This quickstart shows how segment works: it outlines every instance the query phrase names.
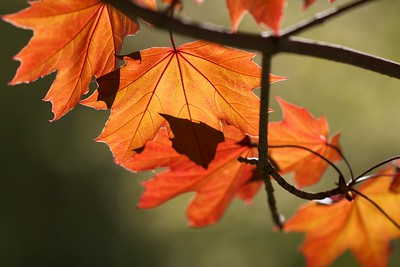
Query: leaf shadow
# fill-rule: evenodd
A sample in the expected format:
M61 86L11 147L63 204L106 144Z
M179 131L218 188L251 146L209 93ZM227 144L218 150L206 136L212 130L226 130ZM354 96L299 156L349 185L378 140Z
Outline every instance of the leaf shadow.
M175 137L171 139L173 148L179 153L188 156L190 160L206 169L215 156L218 144L225 140L222 132L215 129L202 122L198 123L185 119L178 118L165 114L159 114L167 120Z
M98 78L97 80L98 88L97 87L98 94L97 101L101 101L105 103L109 110L114 104L117 93L120 88L121 72L121 68L117 68L117 69L105 75ZM137 51L127 55L117 55L116 57L121 60L124 60L125 57L128 57L134 60L138 60L142 61L142 59L140 51Z

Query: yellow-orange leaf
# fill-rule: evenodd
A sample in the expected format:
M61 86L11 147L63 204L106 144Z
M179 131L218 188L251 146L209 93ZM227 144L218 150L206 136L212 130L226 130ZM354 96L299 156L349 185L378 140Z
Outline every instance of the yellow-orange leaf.
M143 147L147 141L153 140L160 127L166 123L160 113L195 122L202 122L217 130L221 130L221 119L249 134L258 136L258 124L259 100L252 90L260 85L261 68L252 61L254 54L203 41L184 44L175 50L171 48L153 48L134 53L123 58L127 64L119 69L98 79L99 87L94 94L81 103L96 108L111 108L111 114L105 127L98 140L106 142L111 148L118 164L130 158L135 154L134 150ZM280 77L272 76L274 82Z
M346 250L351 250L358 261L362 266L369 267L382 267L387 266L390 253L390 240L400 238L400 230L374 206L368 201L359 195L355 195L354 200L350 202L345 198L331 205L324 205L313 203L307 205L298 210L294 217L285 223L285 230L289 232L302 232L306 233L306 237L301 249L306 258L308 267L318 267L327 266L331 263ZM359 189L360 192L367 196L383 209L395 222L400 223L400 194L391 192L389 188L393 178L391 176L395 172L390 168L381 173L382 176L366 181Z
M336 134L332 139L328 140L328 125L324 116L318 119L314 118L305 108L301 108L284 101L278 97L276 97L282 108L284 119L280 122L271 122L269 125L269 135L270 155L277 164L281 173L295 172L295 181L301 187L311 185L319 181L320 178L328 166L326 162L319 157L303 149L297 147L277 148L275 147L292 145L304 147L313 151L324 157L332 162L343 159L335 148L339 149L339 140L340 134Z
M99 0L43 0L35 2L30 2L31 6L23 11L2 17L3 19L19 27L33 29L34 34L28 45L14 58L22 62L11 84L30 82L57 70L57 76L45 99L52 102L53 106L54 120L59 118L78 104L82 95L87 93L89 84L94 75L99 77L115 69L117 61L114 54L119 53L123 39L127 35L136 33L139 28L137 23L132 21L115 9Z

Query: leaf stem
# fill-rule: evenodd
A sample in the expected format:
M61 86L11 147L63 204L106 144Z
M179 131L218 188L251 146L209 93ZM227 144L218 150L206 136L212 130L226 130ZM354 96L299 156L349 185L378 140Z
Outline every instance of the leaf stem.
M349 171L351 177L351 181L355 180L354 179L354 174L349 161L347 159L339 147L335 146L331 144L327 143L327 145L335 150L343 159Z
M169 13L169 16L172 20L173 19L175 7L177 2L176 0L173 0L169 7L168 7L170 15ZM169 34L171 43L174 50L175 53L177 51L174 39L173 34L171 29L169 29Z

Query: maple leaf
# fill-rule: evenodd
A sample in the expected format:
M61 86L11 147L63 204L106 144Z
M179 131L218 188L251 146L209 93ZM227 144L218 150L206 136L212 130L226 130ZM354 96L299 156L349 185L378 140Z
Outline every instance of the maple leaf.
M249 203L262 184L254 174L255 166L239 163L236 158L243 157L254 157L258 151L252 144L249 137L244 135L232 126L225 126L224 132L230 132L229 136L235 136L235 140L229 139L219 144L217 150L215 158L206 169L194 163L184 155L178 153L172 148L166 128L160 129L155 140L147 143L143 152L137 155L132 159L124 163L128 169L136 171L152 170L158 167L168 167L169 170L159 173L149 180L143 183L145 190L137 207L146 209L156 207L177 196L189 192L197 193L187 209L187 217L191 226L204 226L212 224L218 221L233 198L237 196ZM243 142L237 142L240 138Z
M277 100L281 106L284 118L281 122L271 122L269 125L269 137L270 155L277 164L281 173L295 172L294 179L299 187L311 185L319 181L320 178L328 166L328 163L306 150L295 147L277 148L277 147L290 145L303 147L311 150L331 161L331 162L343 159L336 149L339 149L339 140L340 134L337 134L328 141L328 125L324 116L318 119L314 118L305 108L301 108L282 100L277 96Z
M299 209L293 218L287 221L284 227L285 231L290 232L306 232L306 237L301 249L307 260L307 266L312 267L317 267L326 266L331 263L346 250L351 250L357 260L362 266L371 267L382 267L387 266L389 256L391 251L389 241L400 237L400 230L371 203L359 195L355 194L353 201L342 199L331 205L323 205L315 203L311 203ZM392 180L389 174L394 174L391 167L382 172L380 177L365 181L358 191L367 196L383 209L394 221L400 222L400 194L394 193L388 190Z
M227 7L228 7L232 24L232 30L236 31L241 20L246 11L247 11L254 17L258 24L265 24L273 30L275 34L278 34L279 29L281 21L283 17L283 12L286 2L285 0L227 0Z
M249 134L258 135L259 100L252 90L260 85L261 69L252 60L254 54L203 41L198 41L185 44L176 49L170 48L153 48L122 57L127 62L123 67L98 79L99 88L88 98L81 103L99 109L111 108L111 113L105 127L98 140L107 143L110 147L118 164L130 158L135 154L134 150L143 147L147 141L152 140L161 126L165 125L165 120L159 113L196 122L202 122L217 130L221 130L221 119ZM271 75L272 82L283 78Z
M10 84L15 84L33 81L52 72L57 69L57 77L44 99L46 101L51 101L53 105L54 120L58 119L77 105L82 95L87 93L89 84L93 76L99 77L115 69L117 61L114 55L119 52L122 45L123 38L138 31L139 27L137 23L132 21L111 6L103 3L98 0L65 0L59 1L44 0L36 2L30 2L30 7L17 13L3 16L3 20L23 28L33 29L34 34L28 45L14 58L22 62Z

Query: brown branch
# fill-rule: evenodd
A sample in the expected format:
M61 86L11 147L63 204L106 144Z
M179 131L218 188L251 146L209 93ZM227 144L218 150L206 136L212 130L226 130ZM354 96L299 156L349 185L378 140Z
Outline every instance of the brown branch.
M266 40L273 38L271 34L267 34L263 37L259 35L242 33L233 33L229 30L223 27L213 24L207 23L193 22L192 20L181 18L182 19L171 18L166 14L157 12L137 6L128 0L103 0L103 2L110 4L128 17L135 21L137 16L138 17L146 21L159 28L167 30L171 30L176 33L186 36L209 41L239 48L260 51L267 49L271 42Z
M265 186L265 189L267 193L268 203L273 221L280 228L278 229L283 229L283 223L278 212L275 199L273 186L272 185L269 172L266 172L267 168L265 167L269 164L268 155L268 127L269 113L268 109L270 96L270 77L271 63L272 55L268 53L264 53L262 61L262 74L260 103L259 128L259 142L258 147L259 159L257 163L257 167L259 170L263 178Z
M202 23L196 23L187 19L179 19L169 18L167 15L139 7L128 0L102 0L112 5L126 15L134 20L139 17L162 29L171 30L178 33L195 38L202 39L226 45L240 48L270 53L272 55L279 52L291 53L310 56L343 63L369 70L400 79L400 65L399 63L364 53L348 48L336 45L287 36L277 37L267 34L260 35L241 33L232 33L228 30L220 26ZM319 23L312 20L306 23L302 23L290 31L294 34L309 28ZM359 5L358 2L367 2L367 0L355 2L351 8Z
M313 200L322 199L336 195L341 194L345 195L348 191L348 189L346 185L340 185L337 187L333 189L326 191L314 193L306 192L298 189L292 185L287 182L275 169L269 161L265 171L269 173L280 186L297 197L308 200Z
M395 78L400 79L400 64L396 62L385 59L369 54L360 52L352 49L337 45L324 42L315 41L303 38L295 37L290 37L277 41L277 52L294 53L292 54L305 55L330 60L355 66L389 76Z
M336 171L339 175L339 179L343 179L344 177L344 176L340 169L332 162L327 158L313 150L309 148L303 146L297 145L287 144L289 145L269 145L269 148L273 148L271 149L278 148L296 148L300 149L305 150L318 157L322 160L324 161ZM340 150L335 150L339 155L343 157L343 155Z

